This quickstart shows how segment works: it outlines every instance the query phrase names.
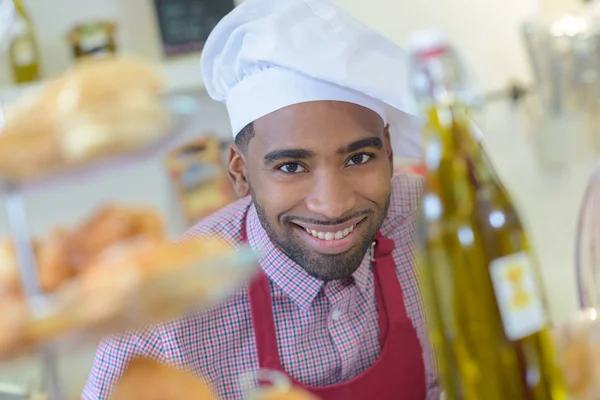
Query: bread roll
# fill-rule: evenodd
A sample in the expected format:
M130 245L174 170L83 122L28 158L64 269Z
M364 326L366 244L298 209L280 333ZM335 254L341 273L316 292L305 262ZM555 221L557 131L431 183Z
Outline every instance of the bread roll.
M57 98L58 112L62 127L60 142L64 158L69 161L80 161L106 152L126 150L159 137L168 128L168 116L159 96L165 86L162 79L152 66L135 58L123 57L92 59L82 60L67 76Z
M100 59L85 59L62 75L52 80L38 92L34 93L7 107L4 126L0 132L0 179L23 180L77 163L88 161L100 156L114 154L133 149L154 140L167 131L169 126L169 114L162 102L161 95L165 85L160 75L150 63L129 57L112 57Z
M317 400L319 399L310 393L298 388L291 388L291 389L283 391L275 389L266 391L265 393L260 396L260 400Z
M146 358L136 358L130 362L123 375L114 387L110 399L115 400L218 400L206 383L188 373Z

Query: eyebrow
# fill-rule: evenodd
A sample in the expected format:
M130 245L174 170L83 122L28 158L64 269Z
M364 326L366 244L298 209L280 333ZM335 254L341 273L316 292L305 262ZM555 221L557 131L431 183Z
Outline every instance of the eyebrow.
M283 149L270 152L264 156L265 165L282 160L297 159L295 160L312 158L316 156L315 152L303 149ZM337 154L348 154L365 148L372 147L381 150L383 147L383 143L381 139L377 137L372 137L358 140L338 149Z
M269 153L264 156L265 163L271 163L282 160L287 159L306 159L310 158L315 157L315 153L311 151L302 149L285 149L281 150L276 150Z
M355 152L362 149L371 147L376 148L380 151L383 147L383 141L378 137L370 137L353 142L344 147L342 147L336 152L339 154L345 154Z

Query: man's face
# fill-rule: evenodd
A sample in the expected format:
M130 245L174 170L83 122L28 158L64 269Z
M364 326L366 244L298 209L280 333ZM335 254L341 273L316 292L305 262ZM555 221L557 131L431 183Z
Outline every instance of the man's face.
M360 106L344 102L321 101L294 105L265 116L254 123L255 135L244 154L239 159L262 225L271 239L282 251L314 277L326 281L347 278L356 271L386 215L390 196L390 179L392 172L392 155L388 131L380 117L374 112Z

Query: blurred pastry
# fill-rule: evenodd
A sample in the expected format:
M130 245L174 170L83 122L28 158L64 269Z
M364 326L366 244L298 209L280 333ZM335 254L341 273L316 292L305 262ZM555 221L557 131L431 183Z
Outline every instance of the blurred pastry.
M288 390L277 390L279 389L268 390L261 394L256 400L317 400L319 399L310 393L298 388L294 387Z
M146 245L158 245L164 241L164 224L159 214L151 209L113 205L104 207L78 227L71 231L64 229L56 228L43 240L34 240L34 248L42 290L46 292L54 291L66 281L85 270L88 265L94 265L96 258L112 249L119 254L119 247L128 249L127 251L137 251L136 247L131 247L134 240L147 239ZM0 240L0 296L21 296L20 274L15 250L12 239Z
M168 124L168 115L159 96L165 87L163 79L151 65L138 59L126 57L110 57L99 59L86 59L79 62L68 74L65 82L54 101L58 105L56 109L62 123L60 138L60 142L64 158L69 161L79 161L108 152L128 150L138 145L155 139L166 131Z
M194 274L197 270L189 267L207 262L229 252L232 248L225 241L214 239L197 239L182 243L158 242L148 238L144 238L123 243L108 250L98 257L95 262L87 267L85 272L81 275L80 288L80 297L85 300L85 306L90 308L80 313L88 324L104 321L108 315L119 315L122 311L136 302L142 309L151 310L151 315L145 315L146 320L156 322L189 312L191 297L201 304L214 287L209 274L198 276Z
M83 268L102 252L114 245L124 240L142 236L160 240L164 238L164 225L159 215L154 211L114 205L109 205L104 207L72 232L69 244L69 260L75 271Z
M160 97L165 87L162 77L152 65L144 61L128 57L107 57L109 58L83 60L64 74L52 80L38 92L28 95L6 108L5 125L0 131L0 175L7 179L19 180L46 173L53 169L59 169L73 163L83 162L105 155L116 154L136 148L152 141L168 130L169 115Z
M18 262L12 241L8 239L0 241L0 342L0 356L4 357L17 350L30 349L37 343L54 338L68 331L112 333L162 321L194 311L194 304L204 304L220 294L215 288L215 280L230 281L227 272L231 271L233 281L235 271L225 268L217 274L210 274L222 266L216 263L235 249L221 238L195 238L180 243L168 241L165 237L163 222L159 214L150 209L117 205L107 205L74 229L54 229L46 238L33 242L42 290L49 294L41 304L43 312L30 319L22 289ZM210 260L215 261L210 271Z
M140 281L150 279L164 272L174 271L200 263L208 262L232 250L231 246L223 240L206 238L189 240L182 243L161 242L150 238L145 238L126 242L107 250L103 253L92 263L86 267L86 271L82 276L82 286L95 293L101 293L109 287L99 287L105 282L109 285L116 272L139 277Z
M37 245L36 254L38 265L40 282L43 291L48 292L58 289L61 284L73 276L75 272L72 266L69 262L68 250L69 242L69 231L57 228L52 231L48 237Z
M25 324L28 311L24 302L19 299L2 297L0 303L0 314L2 317L0 320L0 354L6 354L15 351L14 345L19 342L24 331Z
M206 383L191 374L146 358L136 358L131 361L122 376L113 389L110 399L115 400L218 400Z
M598 322L596 310L590 309L578 313L577 317L561 325L556 329L554 337L558 357L569 394L579 400L595 400L600 398L600 322Z
M20 278L19 277L19 268L12 240L10 239L4 239L0 241L0 297L2 298L14 295L19 289Z

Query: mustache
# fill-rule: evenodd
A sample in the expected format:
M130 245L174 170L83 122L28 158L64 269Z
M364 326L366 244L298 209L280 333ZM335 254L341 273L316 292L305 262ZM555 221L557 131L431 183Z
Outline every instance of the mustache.
M299 221L311 224L317 225L328 226L339 225L347 222L354 219L373 214L373 211L369 210L354 212L346 216L333 220L324 220L311 218L307 218L291 216L286 216L282 218L282 222L287 223L294 223L294 221Z

